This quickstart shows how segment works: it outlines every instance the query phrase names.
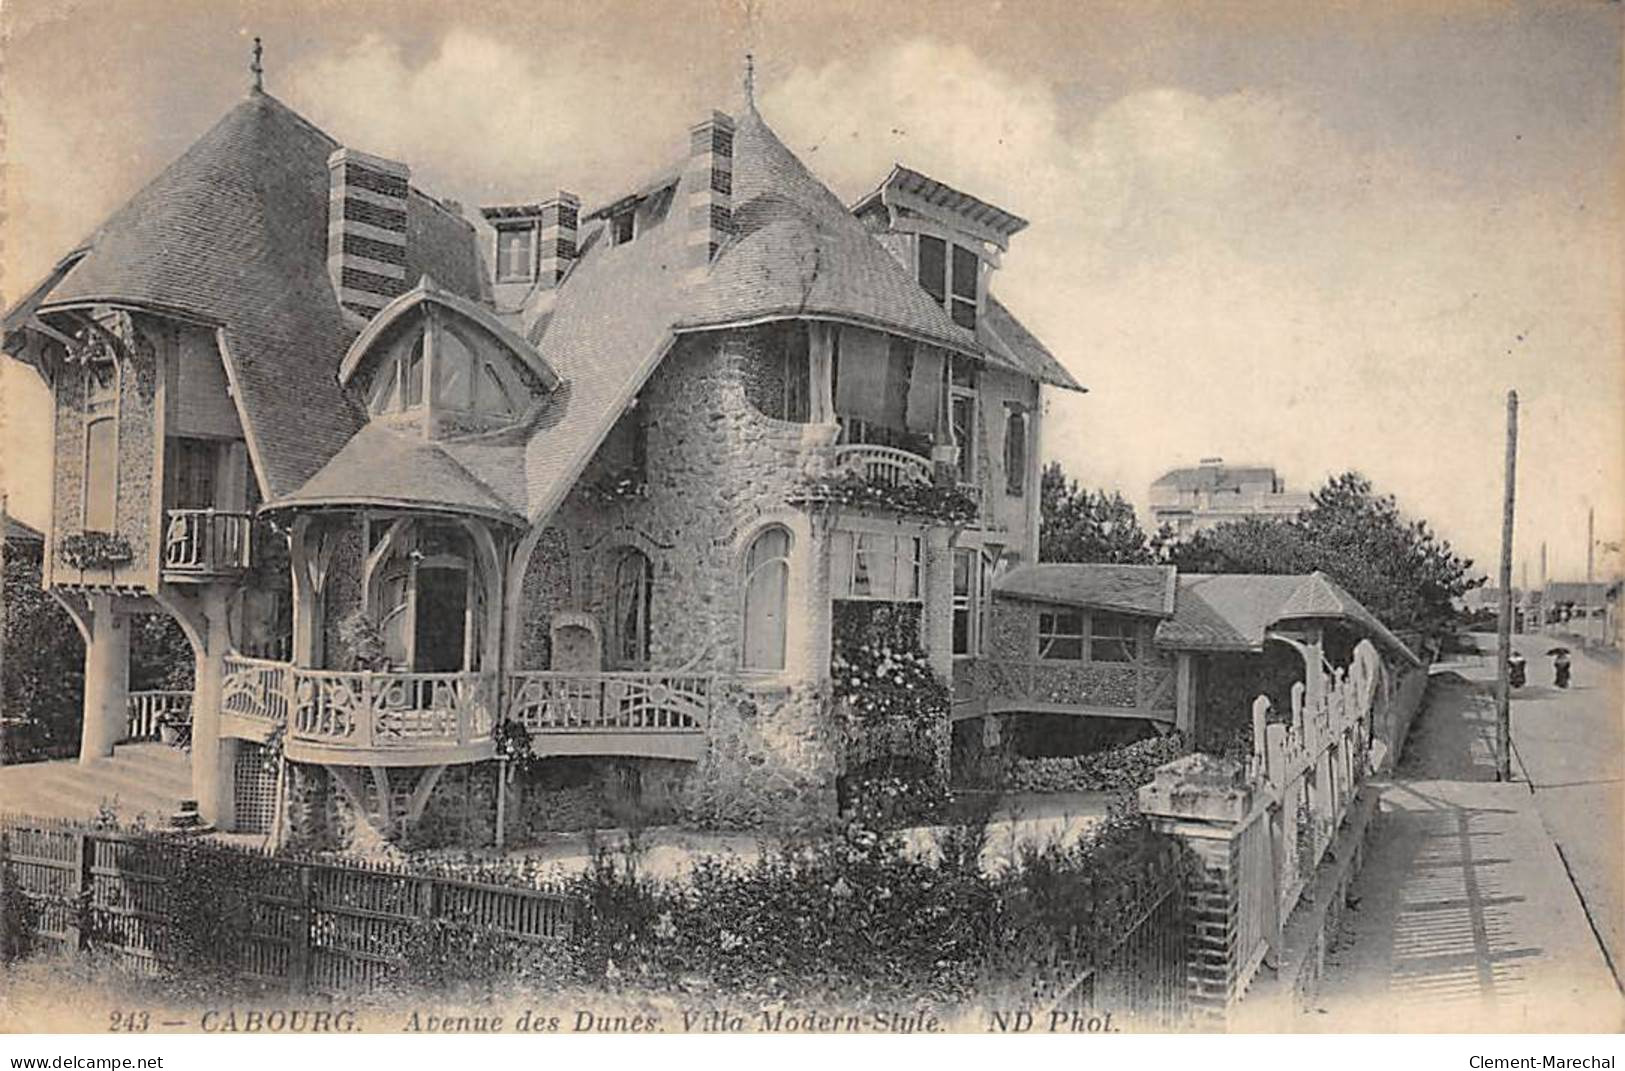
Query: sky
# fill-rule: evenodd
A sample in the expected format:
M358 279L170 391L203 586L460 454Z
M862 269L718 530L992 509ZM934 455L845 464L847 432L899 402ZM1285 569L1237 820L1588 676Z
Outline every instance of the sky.
M1599 541L1625 537L1625 352L1620 184L1622 5L1615 3L1128 3L672 1L661 3L418 2L11 0L0 11L0 107L5 143L0 293L7 305L244 95L252 36L264 38L267 89L348 146L410 162L418 186L469 206L574 191L589 203L624 191L679 156L688 125L715 108L739 110L744 53L754 54L759 109L792 149L845 200L855 200L899 161L1027 217L992 286L1090 390L1050 397L1043 450L1083 484L1122 492L1143 510L1151 480L1206 456L1274 465L1294 490L1315 490L1330 474L1358 469L1493 575L1500 541L1506 391L1521 401L1516 562L1535 580L1543 541L1553 577L1584 575L1587 508L1595 508ZM39 525L46 515L44 390L32 372L0 359L0 477L16 514ZM1618 569L1619 553L1603 551L1598 568Z

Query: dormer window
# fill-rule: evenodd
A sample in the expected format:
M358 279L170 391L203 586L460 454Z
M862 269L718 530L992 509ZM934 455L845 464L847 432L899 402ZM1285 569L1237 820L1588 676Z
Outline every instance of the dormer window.
M498 228L497 233L496 259L497 263L497 281L502 282L530 281L535 278L535 240L536 232L533 226Z
M974 329L977 323L980 258L973 250L931 235L921 234L918 238L918 278L922 286L936 301L947 309L955 323L968 329Z
M612 245L621 245L632 241L635 234L635 209L630 207L611 216L610 221L610 239Z

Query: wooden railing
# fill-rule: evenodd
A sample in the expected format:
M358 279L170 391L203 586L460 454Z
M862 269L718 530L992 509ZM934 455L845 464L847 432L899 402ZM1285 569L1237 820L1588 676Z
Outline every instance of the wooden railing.
M494 677L480 672L426 673L341 671L294 669L290 740L311 744L366 749L416 749L467 746L490 742L494 725Z
M168 522L165 535L163 568L166 573L187 576L211 576L226 575L247 570L250 559L250 535L252 515L245 512L217 511L213 509L173 509L168 511Z
M292 669L287 663L249 657L234 653L225 657L220 710L224 712L286 725L290 708Z
M852 473L862 476L866 482L888 486L923 485L933 483L932 463L929 459L900 449L870 444L847 444L833 447L831 451L831 470L836 473Z
M522 723L531 734L617 732L703 733L706 729L717 679L710 674L615 672L577 674L551 671L518 671L509 676L507 718Z
M165 690L130 692L127 697L127 742L158 740L160 724L165 721L176 723L190 721L192 697L191 691Z
M1239 885L1238 952L1243 967L1242 990L1268 947L1279 943L1280 931L1312 881L1368 772L1368 756L1372 735L1372 717L1382 669L1374 648L1364 640L1348 670L1311 669L1308 681L1293 685L1289 723L1269 723L1270 701L1261 695L1253 705L1254 752L1249 773L1258 805L1239 831Z

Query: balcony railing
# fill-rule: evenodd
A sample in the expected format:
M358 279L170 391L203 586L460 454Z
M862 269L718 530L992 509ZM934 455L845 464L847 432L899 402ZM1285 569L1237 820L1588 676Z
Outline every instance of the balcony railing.
M220 709L226 713L282 724L287 723L291 696L292 667L286 663L244 656L239 654L230 654L225 657Z
M294 669L289 741L327 748L391 751L467 748L492 742L494 677L480 672L426 673L398 672L364 672Z
M192 693L188 691L168 690L130 692L127 697L127 727L126 742L159 740L161 726L166 723L177 727L189 721L191 714Z
M524 725L532 735L559 733L705 733L716 688L716 677L708 674L616 672L577 674L551 671L520 671L509 675L507 717Z
M847 444L831 448L831 471L836 474L849 473L860 475L866 482L888 486L927 485L933 482L933 467L930 459L896 448L866 444Z
M211 509L169 509L164 546L163 572L174 577L209 577L235 574L247 569L250 561L250 534L252 515L245 512L218 511Z

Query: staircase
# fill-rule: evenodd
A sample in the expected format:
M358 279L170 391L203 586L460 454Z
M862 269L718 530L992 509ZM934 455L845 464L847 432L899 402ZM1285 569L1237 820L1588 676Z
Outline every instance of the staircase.
M35 816L86 819L96 817L104 802L115 809L118 821L126 824L143 815L148 827L159 828L170 825L173 817L189 811L184 805L191 795L191 778L188 753L160 743L152 742L118 745L113 756L81 767L75 759L0 766L0 812L17 812ZM189 810L195 822L195 802Z

